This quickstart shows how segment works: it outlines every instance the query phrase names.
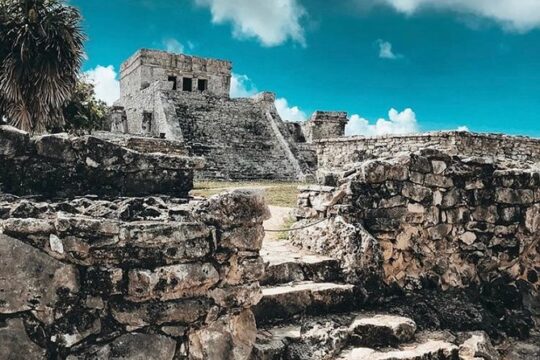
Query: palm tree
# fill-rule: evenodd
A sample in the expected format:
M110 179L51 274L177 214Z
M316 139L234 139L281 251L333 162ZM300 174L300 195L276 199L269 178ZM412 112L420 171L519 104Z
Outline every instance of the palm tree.
M62 107L70 97L76 82L84 55L83 48L85 37L80 26L81 16L76 8L64 5L60 0L0 0L0 116L4 115L12 125L33 133L43 133L48 128L57 126L63 122Z

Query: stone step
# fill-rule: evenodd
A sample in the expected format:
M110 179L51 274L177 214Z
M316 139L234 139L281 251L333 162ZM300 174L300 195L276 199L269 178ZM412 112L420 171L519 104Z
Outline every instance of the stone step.
M412 341L414 338L416 330L416 323L411 319L405 317L392 315L359 315L352 323L349 328L351 332L351 343L358 346L378 347L391 346L396 347L397 345Z
M325 360L329 359L348 360L458 360L501 360L500 356L485 333L480 331L452 333L447 331L420 331L415 334L416 326L411 319L398 316L382 314L371 314L350 312L329 315L294 317L289 324L265 325L259 327L257 338L250 360ZM393 341L382 341L377 338L387 336L396 338L399 343L392 347L379 345ZM363 337L363 345L358 346L358 335L369 331L373 333ZM413 334L416 339L412 342Z
M262 300L255 306L254 311L258 324L265 324L281 322L285 320L289 320L296 315L315 315L351 311L355 304L355 299L354 286L332 283L318 283L310 281L298 282L262 288Z
M410 319L398 316L386 315L362 314L351 312L345 313L317 316L307 316L299 318L293 318L292 323L284 325L280 324L269 327L260 327L251 360L288 359L301 360L305 359L314 360L333 359L337 357L343 349L353 346L363 346L376 347L383 344L405 341L410 341L414 336L416 329L415 323ZM379 339L380 336L389 339Z
M285 240L265 240L261 252L261 256L266 265L265 277L260 281L261 285L270 285L283 284L296 281L339 282L342 278L339 260L298 249Z
M388 349L376 350L365 347L354 348L344 351L338 358L338 360L429 360L459 360L459 348L454 344L441 340L427 340L423 342L401 346L399 349Z
M260 329L258 332L255 346L254 346L250 360L265 360L282 359L286 358L286 354L288 345L301 339L301 326L297 324L292 325L278 326L267 329Z

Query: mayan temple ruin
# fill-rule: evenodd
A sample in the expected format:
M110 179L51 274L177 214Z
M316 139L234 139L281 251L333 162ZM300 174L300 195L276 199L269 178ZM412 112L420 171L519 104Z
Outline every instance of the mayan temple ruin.
M252 98L229 98L232 63L224 61L144 49L139 51L122 64L120 81L121 97L115 106L111 121L112 132L158 137L179 141L184 146L189 147L194 155L204 157L208 165L196 176L213 179L232 179L237 180L254 179L302 180L313 175L316 169L316 159L313 141L323 138L343 136L348 114L340 112L316 112L310 121L303 124L287 122L280 118L274 105L275 95L271 93L261 93Z
M91 135L53 134L35 136L7 125L0 126L0 359L303 360L540 360L540 139L458 131L382 136L343 136L349 116L344 112L317 111L304 123L287 122L278 115L273 93L263 92L251 98L230 98L231 62L149 50L139 50L121 66L121 96L111 111L109 129ZM304 180L298 189L291 228L282 231L273 229L265 189L230 188L208 198L191 194L196 180ZM272 231L282 232L282 237L270 237Z

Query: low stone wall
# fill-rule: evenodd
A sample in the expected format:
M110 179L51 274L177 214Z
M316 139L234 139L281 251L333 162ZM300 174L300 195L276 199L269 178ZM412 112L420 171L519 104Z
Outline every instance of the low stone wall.
M28 134L7 126L0 126L0 191L21 195L69 196L85 194L142 196L152 194L164 194L185 198L193 186L193 171L203 166L203 160L174 154L148 153L139 152L94 136L71 137L66 134L40 136L31 138Z
M191 148L180 141L168 139L163 139L155 137L149 137L129 135L116 132L99 131L92 133L92 135L99 138L116 144L141 153L158 153L172 155L181 155L188 156L192 154Z
M255 342L256 326L250 307L258 302L261 296L258 280L265 270L259 253L264 234L262 224L269 214L261 194L235 190L203 201L156 197L140 198L120 198L111 202L86 196L62 201L32 201L10 195L0 195L0 347L0 353L12 358L42 359L46 358L89 359L247 359Z
M320 223L292 233L292 241L299 246L342 259L350 274L380 274L386 283L397 285L403 289L436 288L451 289L480 288L485 301L493 301L492 307L503 312L497 316L507 316L504 309L523 307L540 316L540 169L506 169L486 158L452 156L443 152L428 149L388 159L368 160L358 164L339 180L340 187L306 187L300 193L297 227L313 223L315 219L327 219Z
M540 139L496 134L481 134L466 132L436 132L432 133L409 135L395 135L372 137L353 137L321 140L317 142L317 150L320 168L328 170L333 169L343 169L349 164L379 157L389 157L402 152L412 152L428 148L432 148L447 151L453 155L478 156L488 156L500 159L500 161L509 160L530 164L540 162Z

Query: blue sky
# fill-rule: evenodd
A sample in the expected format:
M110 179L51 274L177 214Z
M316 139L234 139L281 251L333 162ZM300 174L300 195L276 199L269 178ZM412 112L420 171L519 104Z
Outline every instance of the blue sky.
M540 137L540 0L197 0L71 0L70 3L80 8L85 19L84 26L89 38L86 47L88 58L83 69L98 83L98 94L109 101L116 97L118 84L114 76L122 61L141 47L175 50L197 55L233 60L234 95L250 95L257 91L275 91L279 100L276 105L284 118L300 121L315 110L345 110L352 118L347 132L357 134L375 134L456 129L465 126L472 131L520 134Z

